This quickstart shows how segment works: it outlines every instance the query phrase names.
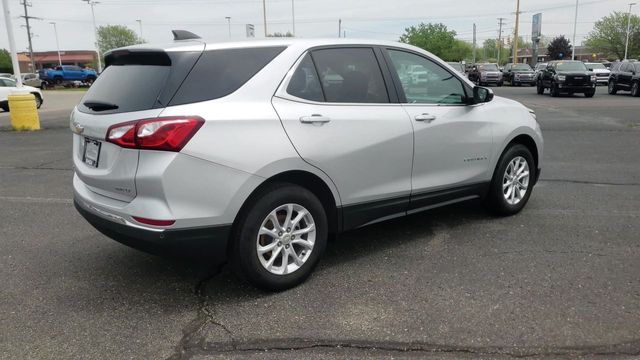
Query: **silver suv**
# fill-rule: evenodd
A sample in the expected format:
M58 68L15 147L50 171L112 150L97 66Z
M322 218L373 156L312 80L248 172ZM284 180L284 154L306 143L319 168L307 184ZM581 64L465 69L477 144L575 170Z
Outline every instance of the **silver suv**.
M318 262L330 236L351 229L461 201L480 198L498 215L512 215L523 209L540 174L543 140L533 112L515 101L494 97L489 89L475 86L443 61L422 49L395 42L341 39L313 40L285 39L229 43L207 43L194 39L165 46L140 45L107 52L105 70L72 113L74 177L73 182L76 209L98 230L121 243L150 252L192 255L219 263L228 260L239 275L258 287L274 290L290 288L308 277ZM427 74L424 81L402 81L413 77L412 70Z

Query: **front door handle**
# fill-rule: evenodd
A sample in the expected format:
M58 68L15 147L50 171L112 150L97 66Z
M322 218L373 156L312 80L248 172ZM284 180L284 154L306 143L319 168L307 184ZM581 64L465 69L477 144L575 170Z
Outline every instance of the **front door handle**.
M426 113L422 113L424 114L416 115L414 120L419 121L431 122L433 121L437 118L435 117L437 116Z
M310 124L322 124L330 122L330 118L328 117L323 116L320 114L313 114L310 116L304 116L299 119L301 123Z

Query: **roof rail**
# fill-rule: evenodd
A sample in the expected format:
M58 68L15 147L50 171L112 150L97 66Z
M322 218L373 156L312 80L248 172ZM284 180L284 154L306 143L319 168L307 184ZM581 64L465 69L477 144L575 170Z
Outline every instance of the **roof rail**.
M201 39L201 37L191 32L184 30L172 30L173 35L174 37L174 41L184 40L197 39Z

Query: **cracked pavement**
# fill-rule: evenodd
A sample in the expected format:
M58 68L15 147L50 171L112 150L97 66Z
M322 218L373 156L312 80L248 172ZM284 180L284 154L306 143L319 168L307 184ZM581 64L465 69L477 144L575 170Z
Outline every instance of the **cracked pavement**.
M235 280L228 269L152 256L121 246L98 233L77 214L71 203L70 133L67 129L68 111L46 103L42 110L44 131L29 133L0 132L0 251L0 359L104 359L164 358L169 359L327 359L375 358L484 359L538 358L629 359L640 358L640 220L640 101L627 95L609 96L601 86L592 100L578 96L555 98L535 95L535 88L494 88L496 94L518 100L536 111L546 139L542 178L523 213L509 218L492 218L474 201L352 231L330 244L323 260L307 283L284 293L263 293ZM53 94L51 100L69 107L79 98L78 93ZM0 130L7 127L7 115L0 113Z

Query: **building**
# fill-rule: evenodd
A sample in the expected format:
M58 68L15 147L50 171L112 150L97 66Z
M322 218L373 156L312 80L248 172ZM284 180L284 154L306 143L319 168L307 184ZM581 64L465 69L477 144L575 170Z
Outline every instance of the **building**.
M45 68L51 68L59 65L58 51L48 51L46 52L34 52L35 71L31 67L31 63L29 53L18 53L18 59L21 72L33 72ZM97 52L90 50L73 50L69 51L60 51L60 57L63 65L75 65L83 67L92 67L97 61Z
M598 62L607 61L607 56L602 53L594 53L584 46L576 46L575 49L576 53L575 60L578 60L586 62ZM526 63L532 65L532 49L528 48L523 49L518 49L518 63ZM547 48L545 47L540 47L538 50L538 62L548 62ZM564 59L569 60L571 59L571 54L567 54L569 55ZM512 56L509 57L509 62L512 62Z

